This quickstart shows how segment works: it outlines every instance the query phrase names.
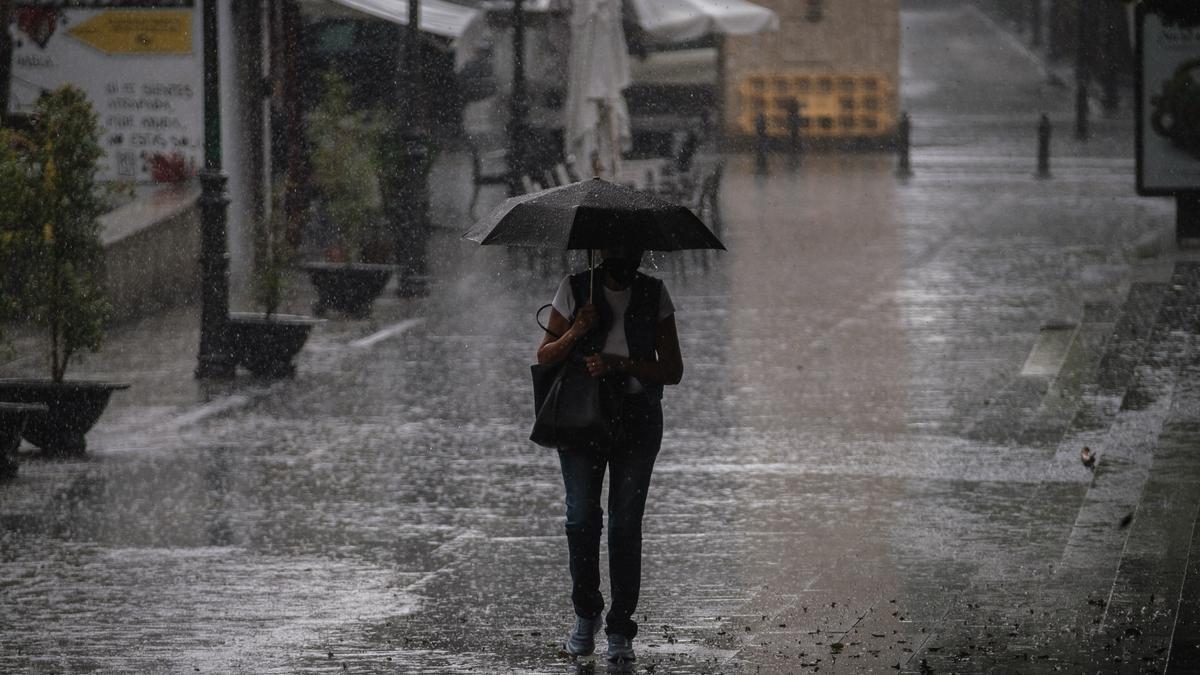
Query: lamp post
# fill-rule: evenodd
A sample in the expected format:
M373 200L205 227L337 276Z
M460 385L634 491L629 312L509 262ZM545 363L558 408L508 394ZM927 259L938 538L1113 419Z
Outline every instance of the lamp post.
M529 131L527 118L528 108L524 62L525 42L525 28L523 6L523 0L513 0L511 21L513 33L512 41L513 53L513 78L510 102L508 134L509 138L509 174L508 178L510 194L515 195L521 192L521 179L528 171L528 159L527 144Z
M1041 4L1041 0L1030 0L1031 42L1034 47L1041 48L1043 41L1043 13Z
M427 208L429 200L426 176L430 155L426 140L427 133L423 126L423 81L421 69L420 0L408 0L408 19L402 53L404 77L402 81L400 115L384 142L384 179L390 183L390 188L385 191L387 218L392 235L395 258L398 269L398 295L409 298L425 291L426 255L425 248L428 235Z
M1114 10L1124 11L1110 2L1101 5L1099 9L1103 21L1101 43L1102 71L1101 75L1102 99L1102 105L1106 115L1111 116L1117 112L1120 104L1120 97L1118 83L1118 47L1119 42L1116 32L1116 21L1118 17L1114 16Z
M203 0L203 92L205 165L199 175L202 191L199 200L201 239L200 265L201 271L201 320L198 364L195 373L196 378L228 378L234 375L235 362L229 351L225 332L228 316L229 259L226 240L228 197L226 193L227 175L222 171L218 32L218 0Z
M8 0L0 0L0 127L6 123L11 79L12 44L8 28L10 24L12 3Z
M1088 42L1090 36L1088 28L1089 13L1087 3L1083 0L1076 0L1078 7L1077 19L1076 70L1076 113L1075 136L1077 140L1086 141L1089 137L1089 91L1091 75L1090 70Z

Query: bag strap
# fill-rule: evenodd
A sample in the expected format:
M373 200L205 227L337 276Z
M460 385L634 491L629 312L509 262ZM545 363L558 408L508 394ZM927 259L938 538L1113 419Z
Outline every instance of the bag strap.
M552 336L557 340L561 338L562 336L550 330L547 325L543 325L541 321L540 316L543 310L554 307L552 303L547 303L539 308L535 314L535 320L543 331Z

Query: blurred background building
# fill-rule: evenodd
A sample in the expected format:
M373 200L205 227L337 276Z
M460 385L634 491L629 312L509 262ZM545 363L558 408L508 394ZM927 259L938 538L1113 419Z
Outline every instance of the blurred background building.
M726 39L723 70L724 132L739 137L753 136L758 115L765 115L767 133L775 138L789 135L788 111L794 111L801 138L814 142L849 142L885 139L895 133L900 79L900 0L757 0L778 14L781 28L776 32Z

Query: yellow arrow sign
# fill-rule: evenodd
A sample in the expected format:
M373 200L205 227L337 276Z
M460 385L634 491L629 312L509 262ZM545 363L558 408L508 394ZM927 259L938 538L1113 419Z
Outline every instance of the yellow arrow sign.
M113 10L103 12L68 30L69 35L100 51L110 54L187 54L192 52L192 15L190 11L136 10Z

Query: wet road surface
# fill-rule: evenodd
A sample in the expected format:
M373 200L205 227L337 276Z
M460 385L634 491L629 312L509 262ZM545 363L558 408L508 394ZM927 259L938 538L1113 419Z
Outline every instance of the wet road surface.
M1169 204L1134 198L1128 144L1113 127L1108 151L1061 142L1055 181L1035 181L1022 119L1061 96L970 11L906 12L907 107L930 128L967 128L953 113L1000 112L999 132L977 142L918 137L912 179L897 180L889 156L809 156L795 172L778 159L767 177L756 175L750 158L729 156L723 193L726 254L664 256L658 268L676 302L687 374L665 399L667 427L647 510L638 672L1025 672L1163 669L1176 642L1186 648L1187 590L1195 579L1197 366L1190 277L1164 258L1138 259L1138 246L1169 223ZM194 385L195 318L180 310L122 330L79 373L134 381L93 433L89 461L25 460L18 480L0 489L0 670L43 672L574 672L604 663L571 664L556 654L570 617L558 460L529 442L528 369L539 335L532 312L549 299L563 269L502 250L475 248L455 238L467 222L463 195L438 193L432 293L422 300L380 299L374 320L327 322L313 335L294 381ZM1006 58L1014 74L974 111L964 109ZM920 36L952 28L965 35L946 55ZM1085 440L1102 452L1095 474L1080 465L1076 447ZM460 163L438 168L462 180Z

